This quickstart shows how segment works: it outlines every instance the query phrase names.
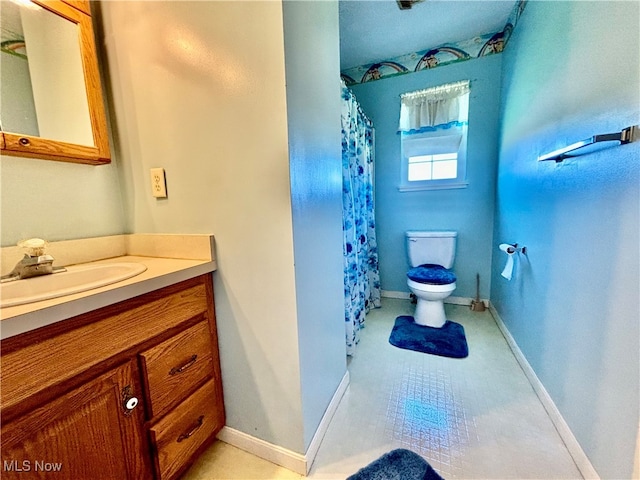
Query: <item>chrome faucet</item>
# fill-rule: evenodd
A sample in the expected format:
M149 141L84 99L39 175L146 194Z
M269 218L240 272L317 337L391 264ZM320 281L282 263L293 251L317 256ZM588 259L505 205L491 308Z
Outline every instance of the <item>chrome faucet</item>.
M14 280L23 279L65 271L64 267L53 267L54 258L50 255L44 253L46 242L41 239L34 238L17 243L28 251L9 274L0 277L0 281L4 282Z

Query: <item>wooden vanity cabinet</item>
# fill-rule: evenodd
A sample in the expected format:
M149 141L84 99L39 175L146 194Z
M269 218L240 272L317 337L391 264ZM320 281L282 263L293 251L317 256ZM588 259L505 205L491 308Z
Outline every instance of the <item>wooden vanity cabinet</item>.
M43 405L2 428L2 443L3 479L40 478L49 475L65 479L132 479L151 478L145 453L143 409L133 409L129 415L122 414L121 390L127 385L135 385L137 381L135 362L128 362Z
M1 412L1 458L2 478L111 479L152 479L170 480L178 477L213 439L224 424L224 414L211 276L204 275L138 297L2 341Z

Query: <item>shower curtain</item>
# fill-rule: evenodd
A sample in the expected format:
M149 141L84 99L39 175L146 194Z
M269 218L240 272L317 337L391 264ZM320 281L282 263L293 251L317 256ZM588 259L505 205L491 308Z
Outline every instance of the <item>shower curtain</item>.
M380 287L374 211L373 180L374 169L373 154L374 131L372 122L365 116L351 91L342 83L342 154L343 176L343 234L346 346L348 355L353 355L359 339L359 331L364 325L366 313L372 308L380 307Z

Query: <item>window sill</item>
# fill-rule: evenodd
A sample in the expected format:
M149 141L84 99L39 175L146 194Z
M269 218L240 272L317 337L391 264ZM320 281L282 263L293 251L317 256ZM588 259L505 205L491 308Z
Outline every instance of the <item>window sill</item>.
M467 187L469 183L465 181L461 182L441 183L430 185L402 185L398 186L398 190L401 192L424 191L429 190L459 189Z

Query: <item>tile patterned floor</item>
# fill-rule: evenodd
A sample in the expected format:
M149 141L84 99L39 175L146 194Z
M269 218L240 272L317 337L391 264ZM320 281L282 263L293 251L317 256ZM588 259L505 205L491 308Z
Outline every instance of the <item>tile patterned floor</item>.
M350 385L327 431L309 476L313 479L343 479L390 450L405 447L420 454L446 479L574 479L582 478L544 409L511 352L489 312L473 312L466 306L446 305L448 318L464 325L470 352L466 359L445 358L396 348L388 343L388 337L397 315L412 314L413 307L408 301L384 298L382 308L370 312L356 355L349 361ZM242 472L246 461L237 461L234 473L217 473L215 465L222 465L224 455L217 455L217 461L208 461L209 449L187 475L185 480L234 478L255 479L300 478L285 471L276 471L271 463L265 462L261 471L258 461L254 470ZM242 452L232 455L249 455Z

